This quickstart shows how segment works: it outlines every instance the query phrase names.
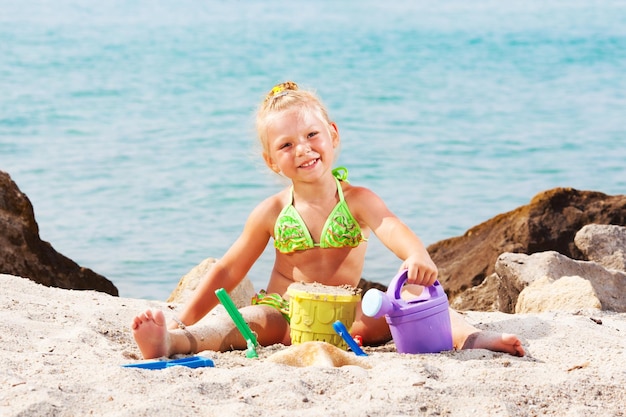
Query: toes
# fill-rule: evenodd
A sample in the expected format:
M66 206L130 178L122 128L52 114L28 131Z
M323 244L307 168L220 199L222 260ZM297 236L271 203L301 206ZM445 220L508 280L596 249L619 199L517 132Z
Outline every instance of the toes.
M152 318L156 324L161 326L165 325L165 318L164 314L161 310L157 310L153 312L151 311L152 315L151 313Z
M146 321L152 321L154 320L153 315L153 311L150 309L149 309L144 312L144 316Z
M157 322L155 319L155 315L152 310L149 309L134 317L131 324L131 328L134 330L138 329L142 324L152 321ZM163 317L162 321L164 322L164 317L162 311L158 311L156 315L158 318L159 314Z

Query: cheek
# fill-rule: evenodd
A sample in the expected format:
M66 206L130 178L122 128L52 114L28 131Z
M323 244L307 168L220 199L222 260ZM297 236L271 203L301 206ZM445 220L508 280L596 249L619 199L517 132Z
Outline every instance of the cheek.
M266 152L263 153L263 158L267 166L274 171L276 171L276 160L270 155Z
M285 153L279 153L275 155L274 155L272 160L276 172L280 172L281 170L280 166L287 166L289 162L289 155Z

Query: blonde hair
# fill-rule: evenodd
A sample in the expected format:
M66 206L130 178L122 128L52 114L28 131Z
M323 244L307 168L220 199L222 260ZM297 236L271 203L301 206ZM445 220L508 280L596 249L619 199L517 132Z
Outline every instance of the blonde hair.
M331 122L326 108L317 95L311 91L301 90L295 82L287 81L274 86L267 95L257 111L256 122L256 126L258 137L265 152L267 152L267 127L276 116L283 112L294 109L311 112L315 114L328 123L332 123Z

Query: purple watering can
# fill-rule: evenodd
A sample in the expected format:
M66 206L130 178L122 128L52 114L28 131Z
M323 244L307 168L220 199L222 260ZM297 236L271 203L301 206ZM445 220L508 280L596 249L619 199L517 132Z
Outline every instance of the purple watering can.
M390 283L386 294L376 289L371 289L367 291L362 300L362 311L366 316L378 318L385 315L389 327L398 352L403 353L436 353L453 349L448 299L438 280L431 287L425 287L421 294L417 298L407 301L401 299L400 294L403 286L408 278L408 271L404 270L397 274Z

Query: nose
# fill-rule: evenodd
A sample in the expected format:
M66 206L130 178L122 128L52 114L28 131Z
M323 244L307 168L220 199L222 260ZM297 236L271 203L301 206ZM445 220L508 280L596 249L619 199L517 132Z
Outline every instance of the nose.
M311 147L307 140L300 140L296 145L296 151L297 155L304 155L311 151Z

